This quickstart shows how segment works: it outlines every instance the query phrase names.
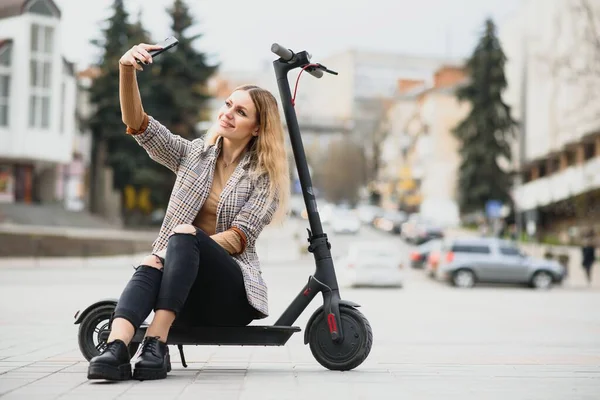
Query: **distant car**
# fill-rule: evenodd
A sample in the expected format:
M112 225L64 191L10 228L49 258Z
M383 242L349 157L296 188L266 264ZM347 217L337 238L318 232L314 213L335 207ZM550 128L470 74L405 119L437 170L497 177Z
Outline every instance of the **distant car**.
M418 245L425 243L433 239L440 239L444 237L444 233L442 228L432 223L428 222L420 222L422 223L417 223L415 227L414 236L410 241Z
M377 216L382 213L382 209L377 206L364 204L357 207L357 212L360 222L365 225L370 225Z
M395 244L391 242L369 242L352 243L349 247L348 254L339 259L335 262L336 268L340 273L340 281L346 285L351 287L364 286L382 286L386 287L403 286L404 275L402 259L402 255Z
M449 282L458 287L469 288L479 282L525 284L538 289L547 289L556 284L561 284L565 276L565 268L555 260L541 259L526 256L513 242L497 238L474 238L462 238L444 242L441 251L437 255L437 266L435 270L436 278Z
M300 195L292 195L290 198L290 215L293 217L298 218L302 218L302 214L305 209L304 198Z
M400 234L402 229L402 225L406 220L406 214L401 211L390 211L388 210L374 220L375 227L386 232L396 234Z
M412 213L408 215L408 216L405 222L402 223L401 230L401 238L410 243L414 243L418 233L418 227L427 221L418 213Z
M324 225L331 223L333 214L336 208L334 204L327 202L322 203L318 202L318 211L321 222ZM301 219L308 220L308 214L306 208L304 208L301 213Z
M435 239L424 243L418 246L415 250L411 252L410 256L411 262L411 267L416 269L420 269L424 268L426 261L429 256L430 252L441 249L443 241L439 239Z
M355 234L359 233L361 226L361 222L358 217L353 211L349 210L337 210L332 216L330 221L330 225L333 232L337 234Z

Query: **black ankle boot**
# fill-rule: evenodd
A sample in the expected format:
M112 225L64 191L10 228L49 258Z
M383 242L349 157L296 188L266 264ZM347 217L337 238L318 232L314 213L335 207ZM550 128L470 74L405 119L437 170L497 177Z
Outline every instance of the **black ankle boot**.
M102 379L119 381L123 380L127 380L131 378L132 374L129 354L127 345L122 340L114 340L108 344L101 354L91 359L88 369L88 379Z
M158 337L145 337L141 345L142 349L139 357L139 361L136 362L134 371L133 378L139 380L149 380L162 379L166 378L167 372L171 372L171 367L169 351L167 344L159 341Z

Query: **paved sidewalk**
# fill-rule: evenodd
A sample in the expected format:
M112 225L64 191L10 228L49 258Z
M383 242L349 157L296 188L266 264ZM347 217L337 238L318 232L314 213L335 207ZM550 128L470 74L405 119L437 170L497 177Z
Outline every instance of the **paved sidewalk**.
M415 270L404 289L382 289L342 290L343 297L360 303L373 328L374 344L369 358L355 370L347 372L328 371L319 365L303 342L303 332L294 335L285 347L184 347L189 368L182 368L176 347L171 347L173 370L164 381L106 383L86 380L87 363L77 349L77 326L73 325L73 315L76 309L102 297L112 297L119 292L130 270L110 265L103 270L86 268L61 268L0 270L0 399L199 399L318 399L336 397L345 399L490 400L597 400L600 389L600 320L594 306L600 302L600 293L596 291L576 292L562 289L544 293L523 289L484 288L462 291L428 280ZM273 323L300 288L312 267L304 263L266 264L264 272L271 289L271 315L263 324ZM308 318L321 301L317 297L295 324L304 330Z
M117 297L133 271L128 262L135 258L89 259L86 265L58 260L40 265L6 266L0 269L0 400L11 399L145 399L152 400L187 399L296 400L338 398L342 399L489 400L598 400L600 392L600 314L596 305L600 303L600 292L594 288L557 288L542 292L519 287L479 287L464 291L429 279L420 270L407 270L405 287L398 289L365 288L357 289L342 288L342 297L360 304L373 329L374 339L372 351L366 361L352 372L329 371L319 365L302 339L308 318L322 302L319 295L295 323L303 331L294 335L284 347L183 347L190 367L182 368L176 347L170 347L174 369L165 381L133 381L114 383L87 381L87 364L77 346L77 326L73 324L74 312L102 298ZM267 259L263 266L263 274L269 286L270 317L258 324L273 324L315 269L310 256L285 259L299 247L293 236L297 226L285 231L265 231ZM332 241L337 252L344 253L354 238L333 237Z

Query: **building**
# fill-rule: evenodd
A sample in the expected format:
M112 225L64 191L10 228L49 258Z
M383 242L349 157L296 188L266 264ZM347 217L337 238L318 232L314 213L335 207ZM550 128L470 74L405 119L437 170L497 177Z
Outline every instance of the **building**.
M395 94L399 77L414 79L431 79L434 71L449 61L441 57L416 56L406 54L351 49L326 57L313 57L312 61L320 63L340 74L335 76L326 74L320 79L316 79L307 74L300 79L297 95L296 109L300 125L311 129L303 129L303 133L312 134L318 140L312 143L314 151L326 155L330 143L342 137L359 145L364 149L364 172L355 178L362 184L369 187L365 193L372 192L370 197L375 198L373 191L379 185L367 183L376 179L376 171L379 167L377 153L386 130L385 119Z
M62 202L70 209L83 209L84 192L81 187L85 177L85 166L83 162L89 152L89 142L78 136L79 126L76 112L77 92L77 80L73 65L63 58L60 51L61 35L61 12L52 0L5 0L0 3L0 201L32 203Z
M516 119L522 122L521 137L515 144L516 161L524 182L515 189L514 196L519 212L524 215L529 232L544 236L553 236L564 241L580 236L582 232L600 224L600 103L596 100L600 89L600 47L597 43L598 32L594 30L600 23L600 2L596 0L577 2L566 0L528 0L500 29L500 37L508 60L506 74L509 87L505 94L505 100L512 108Z
M348 50L339 54L314 60L339 73L335 76L325 74L323 78L317 79L307 76L301 80L297 96L299 105L298 114L300 120L329 121L340 126L350 127L357 134L372 129L385 113L385 102L395 94L398 77L417 79L426 79L432 76L433 72L448 61L442 58L408 55L400 53L390 53L356 50Z
M438 69L427 80L404 78L399 80L394 102L386 117L389 125L388 134L383 144L382 167L379 172L378 179L385 203L390 207L403 209L407 211L419 211L422 204L446 204L448 208L457 209L457 179L460 162L459 145L452 132L459 122L466 117L470 109L468 103L457 101L456 90L467 82L467 76L462 66L452 65L445 65Z

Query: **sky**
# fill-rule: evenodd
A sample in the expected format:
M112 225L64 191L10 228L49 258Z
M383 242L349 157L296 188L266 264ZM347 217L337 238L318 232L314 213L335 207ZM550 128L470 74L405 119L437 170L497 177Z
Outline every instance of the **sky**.
M203 37L196 42L196 48L205 52L225 70L253 70L274 59L269 48L274 41L294 50L308 50L313 56L313 61L351 48L411 54L465 57L470 54L476 43L486 17L492 17L501 27L503 21L510 17L524 0L322 0L313 2L280 0L187 0L193 15L198 23L192 33L202 33ZM112 0L54 0L62 11L63 33L62 38L63 54L81 70L98 59L98 51L89 41L100 36L104 21L111 13ZM141 20L156 43L168 36L170 21L166 9L174 0L125 0L126 7L134 20L142 8Z

